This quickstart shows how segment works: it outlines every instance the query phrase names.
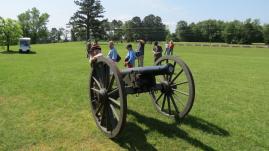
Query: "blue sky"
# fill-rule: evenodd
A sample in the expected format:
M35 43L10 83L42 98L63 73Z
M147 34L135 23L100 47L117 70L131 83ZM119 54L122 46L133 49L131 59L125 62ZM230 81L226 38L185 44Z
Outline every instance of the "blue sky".
M261 20L261 23L269 23L269 0L100 0L105 9L105 18L111 19L119 19L125 21L130 19L135 16L138 16L142 18L149 14L159 15L162 18L164 23L168 25L171 30L174 30L178 20L185 20L189 22L196 22L207 19L218 19L228 21L236 19L240 20L244 20L247 18L257 18ZM16 19L18 14L25 11L30 8L37 7L42 12L46 12L50 14L50 18L49 27L64 27L72 15L77 9L77 7L72 0L0 0L0 16L6 18L11 18Z

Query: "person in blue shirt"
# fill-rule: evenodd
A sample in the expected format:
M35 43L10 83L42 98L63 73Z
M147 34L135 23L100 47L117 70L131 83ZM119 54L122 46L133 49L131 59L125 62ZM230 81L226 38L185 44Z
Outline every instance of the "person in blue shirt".
M118 56L119 56L116 49L115 49L113 41L109 41L109 47L110 49L108 54L108 58L109 58L115 62L118 62Z
M130 44L128 44L126 48L127 48L128 52L125 58L125 67L128 66L126 67L131 68L135 67L135 63L136 55L133 49L132 50L132 45Z

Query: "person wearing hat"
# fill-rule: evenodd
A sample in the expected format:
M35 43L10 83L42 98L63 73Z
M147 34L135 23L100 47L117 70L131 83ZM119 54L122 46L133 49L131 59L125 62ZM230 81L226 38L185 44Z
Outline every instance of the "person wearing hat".
M163 50L161 46L158 45L160 44L156 41L155 40L153 49L154 57L154 62L156 62L161 56L162 58L162 52Z
M144 65L144 54L145 42L143 40L139 40L137 41L138 43L138 49L136 53L136 56L138 60L138 67L143 67Z
M88 52L88 54L89 62L92 63L99 57L102 56L101 49L101 47L99 45L95 44L94 45L93 44Z
M125 58L125 67L131 68L135 67L135 63L136 55L133 49L132 50L132 45L130 44L128 44L126 48L128 51L128 52Z

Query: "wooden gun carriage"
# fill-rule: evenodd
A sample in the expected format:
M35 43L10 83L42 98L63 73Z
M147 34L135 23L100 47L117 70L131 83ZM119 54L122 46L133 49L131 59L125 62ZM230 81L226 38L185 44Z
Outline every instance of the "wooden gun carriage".
M93 62L89 83L89 90L91 110L96 123L100 130L110 138L117 137L123 129L126 121L127 109L127 95L130 94L149 93L152 99L152 101L157 111L169 117L183 119L188 114L192 107L195 96L195 87L192 73L188 67L180 58L171 56L164 56L157 60L154 66L125 69L121 71L117 68L115 63L104 57L99 57L94 64Z

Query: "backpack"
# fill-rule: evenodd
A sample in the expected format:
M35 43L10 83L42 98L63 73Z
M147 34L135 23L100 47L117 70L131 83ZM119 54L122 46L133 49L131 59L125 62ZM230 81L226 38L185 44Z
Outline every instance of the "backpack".
M119 62L121 59L120 55L118 53L117 56L116 62Z

